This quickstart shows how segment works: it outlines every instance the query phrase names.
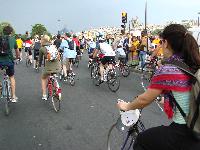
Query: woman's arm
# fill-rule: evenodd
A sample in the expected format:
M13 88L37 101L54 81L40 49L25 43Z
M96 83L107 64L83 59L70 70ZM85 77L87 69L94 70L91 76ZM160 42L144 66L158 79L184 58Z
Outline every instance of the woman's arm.
M120 101L117 103L117 107L121 110L127 111L130 110L139 109L143 108L147 106L155 100L157 96L158 97L162 92L162 90L158 89L148 89L147 91L135 98L134 98L132 102L126 102Z

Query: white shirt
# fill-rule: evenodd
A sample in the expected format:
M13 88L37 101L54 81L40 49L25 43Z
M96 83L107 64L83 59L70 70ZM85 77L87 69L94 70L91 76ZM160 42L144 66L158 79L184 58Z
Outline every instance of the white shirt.
M110 44L103 42L105 43L101 43L99 44L100 46L100 51L106 56L115 56L115 50L114 52L111 46L112 45L108 45Z
M116 53L117 51L118 55L125 56L126 56L126 55L123 48L117 48Z

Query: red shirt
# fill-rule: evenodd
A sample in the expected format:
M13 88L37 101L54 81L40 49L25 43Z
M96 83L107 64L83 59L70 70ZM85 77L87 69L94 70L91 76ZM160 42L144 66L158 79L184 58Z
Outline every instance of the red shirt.
M71 39L76 43L76 46L80 47L80 43L78 39L76 38Z

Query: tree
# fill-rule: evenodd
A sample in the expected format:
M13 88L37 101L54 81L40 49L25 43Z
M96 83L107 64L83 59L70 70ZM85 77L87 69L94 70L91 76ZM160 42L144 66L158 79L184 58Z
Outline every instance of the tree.
M36 24L33 26L32 27L31 37L35 37L33 36L38 35L40 36L44 34L47 34L48 33L47 30L44 25L40 24Z
M12 27L10 23L6 22L2 22L1 24L0 22L0 35L4 34L3 33L3 28L6 26L11 26ZM15 30L13 28L14 32L13 30L13 34L15 34Z
M151 34L155 36L155 35L159 35L163 30L164 29L155 29L154 32L153 30Z

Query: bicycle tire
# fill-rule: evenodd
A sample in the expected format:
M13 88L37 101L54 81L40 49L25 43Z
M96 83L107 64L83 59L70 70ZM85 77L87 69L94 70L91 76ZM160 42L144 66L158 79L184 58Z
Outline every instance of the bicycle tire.
M115 92L119 90L120 84L120 80L118 76L117 76L115 71L111 72L113 71L109 71L107 75L107 82L109 89L113 92Z
M52 104L55 111L55 112L59 112L61 107L61 93L57 94L56 91L56 87L58 88L59 88L59 86L57 82L58 81L55 81L56 85L56 86L57 87L53 86L52 87L52 91L53 89L52 93L53 91L51 99L52 100Z
M128 65L125 65L121 68L122 76L127 77L130 75L130 69Z
M26 59L26 67L30 67L31 65L31 63L29 59Z
M98 68L94 70L93 73L93 77L92 80L93 78L93 83L97 86L101 85L100 84L100 78L99 69Z
M117 123L116 123L112 125L108 133L107 142L107 150L132 150L133 142L133 140L135 140L133 136L131 135L129 131L125 132L120 132L118 128L117 127Z
M11 87L8 86L8 82L6 82L5 85L5 91L6 95L5 102L5 114L7 117L10 113L10 109L9 105L10 101L10 94L11 90L9 88Z
M75 84L75 77L72 75L70 75L69 80L71 86L74 86Z

